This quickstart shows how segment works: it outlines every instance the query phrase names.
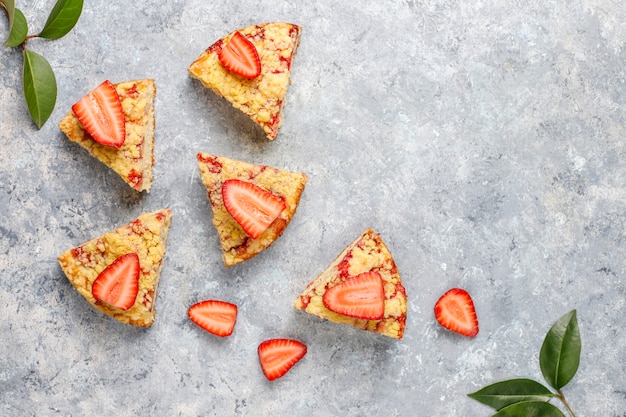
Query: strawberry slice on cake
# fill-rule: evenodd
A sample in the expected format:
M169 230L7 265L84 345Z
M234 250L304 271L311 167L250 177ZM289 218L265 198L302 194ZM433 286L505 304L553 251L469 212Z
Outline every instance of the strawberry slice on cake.
M223 67L234 73L248 79L252 79L257 77L261 74L262 68L258 52L254 44L238 31L233 34L230 40L218 53L218 58Z
M272 193L250 182L237 179L228 179L222 185L222 196L225 208L249 236L254 239L258 238L275 220L286 207L284 200L279 196Z
M395 263L387 247L380 236L371 229L366 229L360 236L344 249L325 271L309 284L294 302L295 308L329 321L348 325L356 328L373 332L397 339L402 339L405 328L407 308L407 296Z
M263 129L268 139L272 140L276 138L282 124L282 111L290 79L292 61L300 41L301 27L290 23L274 22L250 26L232 32L215 42L187 68L191 76L201 81L203 85L225 99L234 107L240 110Z
M114 84L107 80L74 104L71 111L59 122L59 129L72 141L84 148L94 157L117 173L129 186L136 190L149 192L153 180L155 118L154 113L154 103L156 88L153 80L145 79Z
M357 318L369 320L379 320L384 318L384 303L385 299L384 290L384 284L381 275L377 272L369 271L360 274L337 285L329 288L323 295L322 300L324 305L330 310L342 315Z
M124 113L120 99L115 87L111 82L107 80L72 106L72 110L81 124L97 143L107 146L120 147L124 144L126 134Z
M213 215L213 222L220 240L224 264L229 267L253 257L271 245L284 231L294 216L303 190L308 179L305 173L288 171L266 166L253 164L205 153L198 153L197 157L202 181L207 189Z
M140 261L137 253L128 253L119 257L112 263L105 268L98 276L92 285L92 295L96 300L107 304L120 310L128 310L135 303L139 288Z
M58 257L58 261L67 278L82 296L98 310L124 323L140 327L148 327L153 324L156 314L155 305L171 217L171 210L163 209L158 211L144 214L127 224L64 252Z

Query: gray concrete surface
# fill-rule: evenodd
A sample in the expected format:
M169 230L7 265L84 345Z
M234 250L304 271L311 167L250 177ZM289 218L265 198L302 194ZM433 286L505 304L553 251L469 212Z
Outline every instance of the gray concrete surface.
M555 319L577 308L583 343L580 370L564 392L579 417L626 417L626 183L625 114L626 10L621 1L491 1L425 0L374 2L213 1L187 0L134 2L101 0L86 2L79 24L67 37L56 41L33 40L29 46L50 60L59 85L57 106L49 122L39 131L31 124L22 95L20 50L0 47L0 415L13 416L456 416L489 416L491 410L465 396L486 384L511 377L530 377L543 382L537 358L543 337ZM144 331L123 325L93 310L66 280L56 262L58 253L161 206L174 210L154 327ZM309 179L297 215L281 239L262 255L235 268L224 269L195 157L198 150L308 173ZM212 42L235 28L268 21L290 21L304 26L301 46L294 62L283 129L273 143L224 101L187 76L186 67ZM410 299L405 338L400 342L315 319L291 307L294 297L355 237L369 226L382 234L396 260ZM114 82L153 77L158 87L155 180L150 194L136 194L114 174L61 134L56 125L74 102L106 78ZM462 338L438 327L431 310L438 297L453 285L466 288L475 299L481 330L475 339ZM274 337L294 337L308 344L309 354L284 377L271 383L262 376L255 351L259 341ZM187 306L206 297L236 302L241 310L233 337L221 340L204 333L186 318ZM53 1L17 2L35 31L42 27ZM3 40L8 28L2 16L0 30Z

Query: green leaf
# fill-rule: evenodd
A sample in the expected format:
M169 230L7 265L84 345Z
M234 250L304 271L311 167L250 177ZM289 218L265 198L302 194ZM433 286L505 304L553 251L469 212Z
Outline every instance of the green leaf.
M491 417L565 417L562 411L550 403L538 401L529 401L525 402L521 402L513 404L504 408Z
M520 378L521 379L512 379L494 383L468 395L471 398L495 409L499 410L512 404L525 401L547 401L556 395L543 385L533 380Z
M558 391L571 380L577 371L579 365L581 349L581 342L578 324L576 317L576 310L572 310L557 321L548 332L541 348L540 355L540 366L544 377L549 384Z
M83 6L83 0L58 0L50 14L43 29L38 35L39 37L51 39L56 39L65 36L76 24L81 14Z
M50 116L55 106L57 93L57 86L55 76L52 69L46 59L42 56L29 50L24 50L23 87L25 97L30 114L33 121L39 129L43 126Z
M14 7L14 0L5 0L4 2L8 17L9 23L9 35L3 46L12 47L18 46L23 43L26 38L28 31L28 27L26 19L23 13L18 9Z

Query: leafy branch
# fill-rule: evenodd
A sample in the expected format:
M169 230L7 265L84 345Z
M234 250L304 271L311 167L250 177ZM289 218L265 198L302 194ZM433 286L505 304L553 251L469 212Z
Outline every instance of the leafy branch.
M548 332L541 348L539 359L541 371L545 379L554 392L540 383L530 379L512 379L494 383L468 395L475 400L494 408L498 412L492 417L565 417L561 410L547 401L553 398L557 398L562 402L572 417L576 417L573 411L561 390L575 376L579 365L581 349L581 340L576 315L576 310L572 310L557 321Z
M83 0L58 0L49 15L44 27L38 34L28 35L28 23L22 11L15 7L15 0L0 0L0 7L7 17L9 24L9 34L3 46L10 47L20 47L23 51L24 58L23 67L23 85L24 95L31 118L39 129L43 126L50 116L56 103L57 87L55 75L48 61L42 56L27 48L28 42L35 38L57 39L66 35L77 23L83 8Z

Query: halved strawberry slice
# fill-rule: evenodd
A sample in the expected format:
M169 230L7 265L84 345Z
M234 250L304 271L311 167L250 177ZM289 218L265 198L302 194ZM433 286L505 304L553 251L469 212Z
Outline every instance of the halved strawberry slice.
M107 80L72 106L72 110L84 128L95 141L103 145L119 148L124 143L126 134L125 129L125 120L121 102L115 87L111 82Z
M232 179L224 181L222 185L222 194L224 205L229 214L234 218L248 235L254 239L258 238L272 223L286 207L284 200L268 191L254 184L240 180Z
M382 278L378 272L371 271L359 274L355 277L349 278L342 283L328 289L324 294L322 299L323 303L328 309L337 313L351 317L369 320L381 320L384 316L384 290Z
M297 340L285 339L270 339L261 343L258 347L258 353L260 362L263 372L268 380L274 380L283 376L307 353L307 346Z
M96 300L100 301L122 310L126 310L133 306L137 297L139 286L140 265L137 253L129 253L119 257L104 269L98 276L92 285L92 294Z
M251 79L261 75L261 62L257 50L253 44L239 32L235 32L227 44L223 46L218 55L219 60L222 65L229 70L245 78Z
M216 300L206 300L192 305L188 310L188 315L191 320L203 329L215 335L222 337L230 336L235 326L237 313L237 306L228 302Z
M477 335L479 330L477 317L472 299L468 292L463 289L457 288L452 288L440 297L436 303L434 309L435 316L437 320L444 328L468 337L473 337Z

